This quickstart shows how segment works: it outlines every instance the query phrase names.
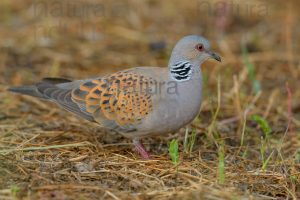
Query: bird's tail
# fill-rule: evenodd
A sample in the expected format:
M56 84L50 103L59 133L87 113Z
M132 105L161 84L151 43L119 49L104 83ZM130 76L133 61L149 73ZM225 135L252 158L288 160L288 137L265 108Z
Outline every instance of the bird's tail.
M95 121L92 115L91 114L84 111L74 102L73 102L71 94L72 90L72 88L77 87L83 82L81 81L76 81L72 82L72 81L66 79L56 78L46 78L39 82L34 85L13 87L8 89L9 91L22 94L40 98L43 99L51 101L59 105L65 109L76 114L77 115L82 117L90 121Z
M26 95L40 98L45 99L49 99L45 95L38 87L40 85L46 85L49 87L56 87L54 86L63 83L68 83L73 81L69 81L71 80L60 78L44 78L42 81L34 85L24 86L22 86L12 87L7 90L16 93L18 93Z
M18 93L26 95L40 98L45 99L44 95L38 91L37 87L35 85L32 85L28 86L20 86L8 88L8 91L15 92L13 93Z

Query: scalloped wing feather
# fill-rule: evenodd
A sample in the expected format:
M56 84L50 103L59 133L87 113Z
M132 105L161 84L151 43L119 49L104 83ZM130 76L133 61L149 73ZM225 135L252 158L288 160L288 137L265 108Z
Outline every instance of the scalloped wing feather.
M131 131L135 130L135 125L141 123L141 120L145 118L153 109L153 105L150 91L154 82L152 78L143 76L132 71L122 71L106 77L91 80L82 84L77 88L72 91L72 99L80 108L83 112L87 112L91 114L97 122L110 129L121 129L121 131Z

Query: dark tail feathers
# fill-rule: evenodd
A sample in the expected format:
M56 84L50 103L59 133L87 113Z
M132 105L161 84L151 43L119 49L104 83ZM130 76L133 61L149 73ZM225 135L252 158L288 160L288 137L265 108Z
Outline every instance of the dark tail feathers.
M44 98L43 94L42 94L38 91L36 86L34 85L30 86L24 86L12 87L7 90L15 93L18 93L31 96L41 98L45 99Z
M48 99L41 93L40 93L37 87L38 84L45 83L52 84L54 85L62 83L71 82L71 80L60 78L44 78L42 81L34 85L26 86L22 86L12 87L7 90L16 93L18 93L31 96L40 98L44 99Z
M65 109L76 114L77 115L82 117L88 120L93 122L95 121L92 115L89 113L82 111L78 105L74 102L73 102L71 94L74 84L77 85L81 83L79 82L73 82L69 80L65 79L57 78L48 78L44 79L40 82L34 85L28 86L22 86L9 88L8 90L12 92L19 93L51 101L56 103Z

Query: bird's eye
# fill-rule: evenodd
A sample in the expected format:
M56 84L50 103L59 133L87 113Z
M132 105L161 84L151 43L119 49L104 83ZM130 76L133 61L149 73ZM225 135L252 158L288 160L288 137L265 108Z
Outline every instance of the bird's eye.
M201 44L197 44L195 48L199 51L203 51L204 49L204 48L203 44L199 43Z

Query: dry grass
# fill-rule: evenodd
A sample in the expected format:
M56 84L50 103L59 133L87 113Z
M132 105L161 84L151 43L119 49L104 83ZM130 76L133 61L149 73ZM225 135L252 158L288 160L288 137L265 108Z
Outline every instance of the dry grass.
M300 199L300 145L299 141L300 125L300 86L299 37L300 17L297 11L300 3L295 0L287 4L280 1L271 1L262 5L261 1L239 4L241 11L228 10L218 15L204 11L200 0L187 2L177 0L155 1L144 1L130 0L112 3L92 0L85 2L77 0L71 5L49 1L45 5L35 1L21 1L1 1L0 11L0 70L1 74L0 85L0 199L6 200L15 199L204 199ZM11 85L28 84L46 76L58 76L80 78L96 76L138 65L166 65L171 47L181 36L194 33L204 35L213 41L213 49L218 49L224 60L219 66L212 62L206 63L203 70L205 82L202 109L198 119L189 126L189 130L196 129L196 140L191 154L184 152L185 129L172 135L156 138L149 138L144 141L153 156L151 160L142 160L132 149L131 141L92 124L79 119L49 103L41 102L33 98L16 96L5 91ZM178 166L173 165L168 154L168 144L173 138L177 138L179 142L180 157ZM272 130L270 137L266 137L261 128L251 117L254 113L264 117ZM255 69L254 79L259 82L261 89L258 93L253 88L253 78L250 74L251 63ZM244 9L252 5L257 6L267 6L269 12L263 16L256 6L247 13ZM87 15L79 17L69 11L73 6L81 11L86 10ZM216 4L221 1L207 1L212 11L216 11ZM246 58L241 49L243 45L249 50ZM45 12L39 13L38 6L47 6ZM98 16L91 8L99 5ZM218 76L220 84L218 90Z

